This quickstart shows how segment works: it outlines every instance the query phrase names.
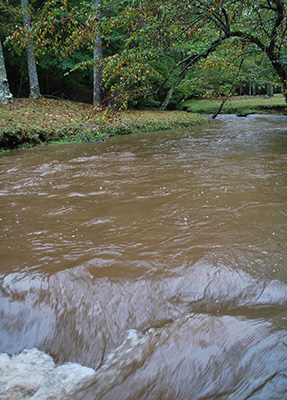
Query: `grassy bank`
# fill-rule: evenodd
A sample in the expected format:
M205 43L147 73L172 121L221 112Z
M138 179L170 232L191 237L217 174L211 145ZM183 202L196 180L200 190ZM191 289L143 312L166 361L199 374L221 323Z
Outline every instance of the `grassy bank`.
M113 117L109 115L104 116L103 112L95 112L91 105L60 100L55 100L42 98L37 100L27 99L17 99L9 104L1 104L0 109L0 149L12 149L21 146L22 147L54 142L76 142L101 140L108 136L160 130L172 129L176 127L186 127L206 123L207 119L200 115L195 115L184 112L131 111L123 112Z
M221 113L230 114L251 114L276 113L287 114L287 106L283 95L277 94L269 99L263 96L238 96L230 97L223 106ZM189 100L182 103L181 108L189 112L194 113L213 114L217 112L221 104L222 100L220 99L203 99L201 100Z

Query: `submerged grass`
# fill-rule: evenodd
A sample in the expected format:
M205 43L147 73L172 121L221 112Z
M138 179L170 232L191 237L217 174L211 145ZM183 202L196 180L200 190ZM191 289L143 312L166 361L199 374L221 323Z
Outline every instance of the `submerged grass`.
M26 99L17 99L10 103L0 105L0 149L10 149L54 142L77 142L102 140L106 137L121 134L126 134L171 129L178 127L185 127L207 123L207 119L201 115L190 114L185 112L133 111L122 112L113 116L107 115L100 111L96 112L92 106L88 104L42 98L36 100L24 98Z
M272 97L268 98L264 96L234 96L229 98L224 105L221 113L230 114L246 114L279 113L287 114L287 106L283 95L277 94ZM182 103L181 108L187 110L188 112L195 113L212 114L217 112L223 99L203 99L201 100L188 100Z

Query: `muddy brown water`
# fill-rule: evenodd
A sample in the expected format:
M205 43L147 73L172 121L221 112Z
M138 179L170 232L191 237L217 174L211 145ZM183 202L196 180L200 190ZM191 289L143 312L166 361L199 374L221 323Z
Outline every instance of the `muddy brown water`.
M0 223L1 246L0 281L0 353L17 354L24 349L36 348L52 356L56 364L76 363L93 368L97 372L93 381L72 399L287 399L287 250L286 246L287 206L287 116L249 116L245 118L221 116L207 126L175 131L112 138L104 143L55 145L1 154Z

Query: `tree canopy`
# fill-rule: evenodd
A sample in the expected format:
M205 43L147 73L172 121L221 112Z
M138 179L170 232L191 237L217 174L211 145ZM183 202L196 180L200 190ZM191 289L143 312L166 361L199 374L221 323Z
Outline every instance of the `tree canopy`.
M267 83L280 83L287 102L287 0L183 0L179 2L175 0L105 0L77 0L31 0L30 9L33 40L40 73L40 85L45 86L51 80L54 91L57 84L62 87L65 80L66 85L87 87L91 85L94 67L94 77L101 77L97 84L103 93L102 102L124 107L138 103L165 107L183 98L206 94L220 95L235 92L247 82L256 81L258 85L267 85ZM17 1L1 0L0 16L1 34L6 40L6 53L11 64L16 51L24 51L28 38L24 26L19 20L19 5ZM9 25L3 21L3 15L13 9L17 11ZM51 77L51 66L53 66L55 78ZM44 87L40 92L45 93L49 87Z
M185 0L180 2L170 0L165 2L159 1L136 1L128 2L115 19L113 23L122 26L126 25L128 37L124 50L127 54L121 54L121 59L125 58L130 65L130 59L134 56L140 61L140 65L146 64L146 72L159 56L181 50L182 57L178 60L174 60L173 64L156 90L159 91L168 80L173 79L180 81L187 71L200 61L209 57L224 46L232 47L234 60L239 59L244 61L247 52L254 54L262 53L265 63L267 59L281 81L286 99L287 101L287 28L286 9L287 5L285 0L262 0L258 1L224 0L211 1ZM232 65L237 65L235 60Z

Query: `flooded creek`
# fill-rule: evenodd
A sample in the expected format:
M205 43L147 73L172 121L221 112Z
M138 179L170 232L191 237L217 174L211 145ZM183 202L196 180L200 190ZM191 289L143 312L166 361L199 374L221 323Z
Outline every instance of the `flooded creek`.
M232 399L287 399L287 230L287 117L279 116L221 116L209 125L190 129L110 138L107 142L45 146L0 155L1 174L0 207L0 399L77 399L81 400L160 399Z

